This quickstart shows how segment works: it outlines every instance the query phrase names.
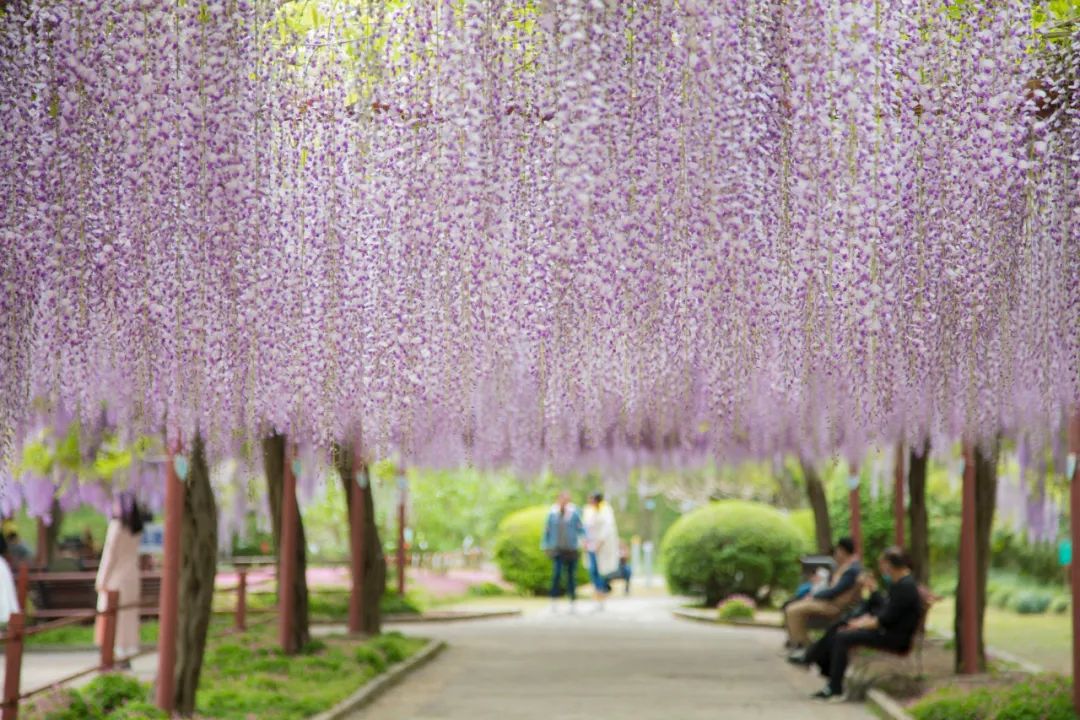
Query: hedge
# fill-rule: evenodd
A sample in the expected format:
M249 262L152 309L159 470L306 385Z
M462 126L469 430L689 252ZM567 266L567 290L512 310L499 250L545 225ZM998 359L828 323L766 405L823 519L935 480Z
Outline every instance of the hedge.
M1070 679L1054 675L1043 675L1026 682L1002 688L982 689L967 692L957 689L947 689L934 694L916 704L910 712L915 720L1078 720L1072 705L1072 687Z
M799 557L808 550L806 537L788 517L768 505L737 500L710 503L685 515L670 528L663 541L661 555L670 590L682 594L704 596L706 605L713 607L723 598L733 594L741 594L756 598L769 594L774 588L793 589L799 578Z

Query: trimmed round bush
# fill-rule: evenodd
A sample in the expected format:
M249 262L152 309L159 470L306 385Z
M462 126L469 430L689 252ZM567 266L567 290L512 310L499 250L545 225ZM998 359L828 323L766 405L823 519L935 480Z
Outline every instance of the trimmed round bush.
M715 502L688 513L675 522L664 537L661 556L670 589L676 593L703 596L708 607L715 606L721 598L737 593L757 598L762 590L794 587L799 577L798 557L807 550L804 535L788 517L768 505L737 500Z
M1051 611L1055 614L1064 614L1068 613L1071 607L1071 599L1067 596L1058 596L1053 601L1051 605Z
M552 560L541 548L542 536L550 506L536 506L517 511L505 517L499 525L494 541L494 557L503 578L524 593L539 595L547 594L550 590L552 575ZM583 586L588 580L586 567L587 557L582 553L577 575L578 587Z
M792 511L789 515L790 520L799 530L803 536L807 551L813 550L816 546L816 527L815 520L812 509L807 508Z
M1012 609L1019 614L1026 615L1042 614L1046 613L1050 606L1052 599L1050 595L1046 593L1034 591L1023 591L1016 594L1012 600Z

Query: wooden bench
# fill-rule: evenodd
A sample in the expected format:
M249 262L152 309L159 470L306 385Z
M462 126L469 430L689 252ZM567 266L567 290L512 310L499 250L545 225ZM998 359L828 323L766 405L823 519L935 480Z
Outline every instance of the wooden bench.
M923 653L926 635L926 625L929 612L938 599L927 587L919 585L919 594L922 607L916 631L909 649L902 651L894 651L878 648L858 647L853 649L845 682L846 694L850 700L863 700L870 689L888 679L900 678L917 682L923 678ZM887 663L878 662L882 658L889 658Z
M80 615L96 611L98 595L94 587L96 576L95 572L37 572L30 575L29 598L34 607L33 615L35 619L46 620ZM157 617L161 578L159 573L142 573L141 578L141 601L143 605L141 615L145 617ZM93 618L88 616L87 623L92 622Z

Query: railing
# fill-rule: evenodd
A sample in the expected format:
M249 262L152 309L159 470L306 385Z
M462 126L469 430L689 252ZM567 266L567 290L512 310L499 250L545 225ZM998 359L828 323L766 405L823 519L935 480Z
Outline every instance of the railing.
M83 610L41 611L34 614L39 617L54 617L59 613L61 618L27 626L27 602L29 581L60 581L79 582L95 578L95 573L77 572L30 574L28 565L19 566L17 577L17 595L20 611L11 616L6 631L0 635L0 643L4 648L5 659L3 700L0 720L17 720L20 702L57 688L91 674L116 669L115 644L117 618L120 611L138 608L142 612L156 607L141 603L119 604L119 591L108 591L105 610ZM21 691L22 660L26 638L51 630L96 621L99 616L104 618L99 663L26 692ZM234 618L233 626L214 635L218 638L248 629L248 589L275 580L273 575L250 582L248 576L249 570L241 564L237 569L237 581L235 585L215 589L214 593L235 594L236 600L232 610L216 610L215 614L232 614ZM156 652L156 648L139 652L122 659L128 661ZM160 578L158 573L142 573L141 578ZM272 609L259 624L273 620Z

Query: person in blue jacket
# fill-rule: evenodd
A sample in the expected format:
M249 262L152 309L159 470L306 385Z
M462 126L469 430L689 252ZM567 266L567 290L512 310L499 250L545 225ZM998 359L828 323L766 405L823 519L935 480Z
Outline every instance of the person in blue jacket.
M856 548L852 539L845 537L837 541L833 554L836 565L832 583L827 587L789 605L785 610L785 622L788 632L788 644L796 651L805 650L809 645L808 624L811 618L818 618L827 623L831 623L840 617L853 605L861 599L861 588L857 580L862 571L862 566L856 553Z
M554 612L556 600L561 590L561 577L564 572L567 576L566 584L571 613L576 599L576 577L581 545L585 532L580 512L571 502L569 493L563 491L549 512L541 542L542 549L553 559L553 576L550 594L552 599L552 608Z

